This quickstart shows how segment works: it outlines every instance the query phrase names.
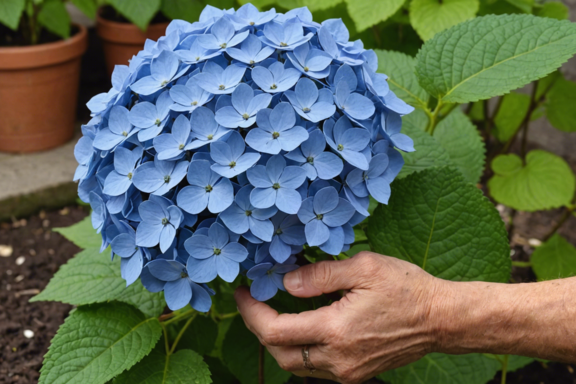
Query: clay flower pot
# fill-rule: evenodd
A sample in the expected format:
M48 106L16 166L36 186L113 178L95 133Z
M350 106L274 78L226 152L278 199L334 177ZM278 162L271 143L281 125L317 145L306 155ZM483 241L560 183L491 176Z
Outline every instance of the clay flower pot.
M43 150L58 146L70 140L74 133L81 58L87 47L87 32L85 26L75 25L78 32L69 39L35 46L0 48L0 151L13 152L31 152Z
M100 11L97 16L97 32L102 40L103 44L105 58L108 74L111 75L115 65L120 64L127 65L129 60L141 50L142 50L146 39L156 40L165 34L165 30L169 23L158 23L149 25L146 32L142 32L138 27L133 24L129 23L116 22L103 18Z

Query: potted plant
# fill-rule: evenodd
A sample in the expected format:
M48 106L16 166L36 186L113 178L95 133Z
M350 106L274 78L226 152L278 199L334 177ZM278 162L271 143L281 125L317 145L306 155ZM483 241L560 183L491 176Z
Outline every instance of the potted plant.
M1 107L0 138L0 151L15 152L32 152L55 147L71 139L74 133L74 127L81 58L87 47L87 31L83 26L71 24L70 18L65 7L65 0L3 0L0 9L0 103Z
M137 2L130 2L122 0L94 0L99 7L97 18L97 32L103 42L105 57L108 72L110 75L116 64L127 64L128 60L140 50L147 39L156 40L165 34L166 27L171 19L181 19L191 21L197 19L205 4L198 0L146 0Z

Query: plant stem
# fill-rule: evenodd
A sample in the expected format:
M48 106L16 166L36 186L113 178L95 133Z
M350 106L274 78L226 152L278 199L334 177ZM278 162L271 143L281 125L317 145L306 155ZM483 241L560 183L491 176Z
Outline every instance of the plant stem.
M506 384L507 369L508 367L509 355L504 355L503 361L502 364L502 369L501 384Z
M196 312L194 315L190 317L183 327L180 330L170 350L169 354L175 353L174 352L178 344L184 333L189 326L195 318L197 316Z
M167 320L162 322L162 324L167 325L168 325L174 322L180 321L180 320L189 316L196 312L192 309L190 309L178 315L172 317Z
M576 207L573 206L569 207L565 207L564 211L554 226L543 238L544 242L550 239L562 226L570 217L571 213L572 213Z
M517 261L512 261L512 266L517 267L524 268L528 268L532 266L531 262Z
M259 362L258 379L258 383L260 384L264 384L265 380L264 379L264 361L265 351L264 346L260 343L259 350Z
M214 316L219 320L224 320L230 318L232 318L238 315L240 313L238 312L235 312L231 313L225 314Z
M524 163L525 163L525 159L527 139L529 123L531 118L532 114L537 106L537 102L535 99L539 81L538 80L533 83L533 87L531 92L529 108L519 128L515 133L508 141L505 145L500 153L502 154L507 153L509 149L515 140L520 131L523 131L521 154Z
M170 353L170 349L168 339L167 329L165 325L161 323L160 322L163 331L165 342L165 346L166 354L169 355Z
M442 105L442 101L440 98L433 112L428 114L429 118L430 119L429 124L426 130L432 137L433 134L435 129L438 122L437 119L440 109Z

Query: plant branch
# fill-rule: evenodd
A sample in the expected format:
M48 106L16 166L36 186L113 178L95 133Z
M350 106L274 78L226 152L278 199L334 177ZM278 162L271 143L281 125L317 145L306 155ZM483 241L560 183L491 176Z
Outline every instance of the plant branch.
M556 223L551 229L543 238L544 242L550 239L562 226L570 217L575 208L575 206L569 206L571 207L566 207Z
M190 317L183 327L180 330L170 350L169 354L175 353L174 352L178 344L184 333L189 326L195 318L197 314L196 312L194 315Z
M530 98L530 102L528 110L519 128L515 133L508 141L502 149L501 154L508 152L509 149L521 130L523 133L522 140L521 157L525 163L526 146L527 142L528 130L531 117L537 105L536 94L538 86L539 80L538 80L533 83L533 85Z
M506 384L507 371L509 358L509 355L504 355L503 361L502 363L502 367L501 384Z
M172 323L177 322L195 313L195 310L191 308L191 309L177 315L170 316L167 321L163 321L162 316L159 319L164 325L168 325Z
M164 337L166 354L169 355L170 353L170 349L168 339L167 329L165 325L162 323L160 323L162 328Z
M437 119L438 115L443 104L441 99L438 99L437 105L436 106L434 110L430 113L428 113L429 119L430 119L429 124L426 130L432 137L433 134L435 129L438 122Z

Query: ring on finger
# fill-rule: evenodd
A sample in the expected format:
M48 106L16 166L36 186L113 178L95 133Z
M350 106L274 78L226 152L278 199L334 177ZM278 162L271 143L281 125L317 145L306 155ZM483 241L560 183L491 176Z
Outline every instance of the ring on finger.
M302 356L303 360L304 368L308 369L311 374L313 374L316 370L315 366L313 364L310 359L309 346L310 345L305 345L302 349Z

